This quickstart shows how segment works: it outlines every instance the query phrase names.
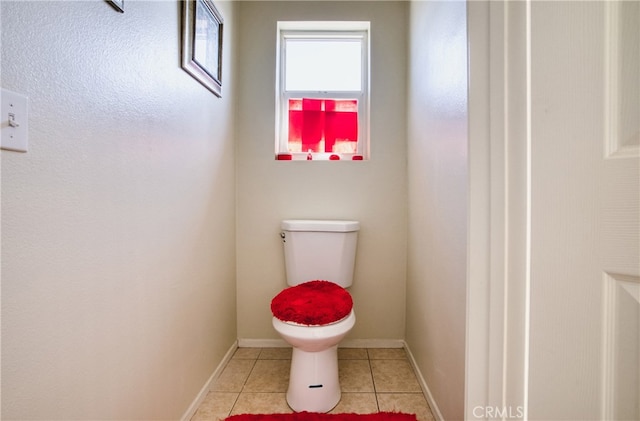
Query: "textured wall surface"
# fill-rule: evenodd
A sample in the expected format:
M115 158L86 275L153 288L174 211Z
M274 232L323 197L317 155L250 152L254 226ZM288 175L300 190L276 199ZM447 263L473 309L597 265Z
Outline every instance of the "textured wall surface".
M409 238L407 289L407 342L444 419L453 420L464 419L466 285L467 249L467 155L468 147L466 2L411 2L408 132Z
M105 2L2 2L2 87L30 97L29 153L2 152L2 419L177 419L183 414L236 338L235 269L235 183L233 129L234 93L233 84L234 4L216 1L225 18L224 97L219 100L180 68L180 10L178 2L125 2L125 14L118 13Z
M285 2L240 2L240 19L243 28L240 43L239 72L239 102L237 151L238 283L238 330L240 338L259 339L275 339L279 337L271 325L270 300L285 286L283 249L280 237L280 221L284 219L352 219L361 221L354 283L351 290L358 322L347 339L400 339L404 338L406 245L406 31L408 2L370 2ZM370 161L274 161L276 26L277 20L371 20L371 157Z

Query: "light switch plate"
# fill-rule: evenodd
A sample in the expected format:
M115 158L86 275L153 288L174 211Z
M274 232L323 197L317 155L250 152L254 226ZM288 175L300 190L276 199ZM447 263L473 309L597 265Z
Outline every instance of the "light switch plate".
M28 97L2 88L0 95L1 107L0 115L1 129L1 148L8 150L20 152L27 152L28 148Z

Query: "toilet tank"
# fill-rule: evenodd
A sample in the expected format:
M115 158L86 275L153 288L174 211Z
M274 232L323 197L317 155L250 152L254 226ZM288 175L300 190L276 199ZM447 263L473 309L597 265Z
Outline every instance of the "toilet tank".
M328 220L286 220L281 223L282 234L281 235L284 246L286 276L288 285L295 285L312 280L327 280L346 288L352 285L359 225L358 221Z

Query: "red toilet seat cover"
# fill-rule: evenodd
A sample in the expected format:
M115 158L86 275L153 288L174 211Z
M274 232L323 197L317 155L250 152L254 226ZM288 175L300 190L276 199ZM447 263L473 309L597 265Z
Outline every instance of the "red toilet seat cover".
M351 312L353 305L352 297L347 290L338 285L328 281L320 280L313 280L287 288L274 297L271 303L271 309L274 316L283 322L293 322L306 325L326 325L343 319Z

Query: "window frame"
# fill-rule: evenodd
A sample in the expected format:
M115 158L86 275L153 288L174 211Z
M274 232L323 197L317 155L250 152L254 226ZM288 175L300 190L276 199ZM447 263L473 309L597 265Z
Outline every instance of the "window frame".
M369 160L370 65L370 22L366 21L278 21L277 28L276 93L276 110L275 145L276 157L280 154L291 155L293 160L306 160L308 152L288 152L288 145L289 122L288 107L289 99L306 98L331 99L356 99L358 103L358 134L357 149L355 153L338 153L342 158L351 160L355 155ZM286 39L319 40L334 40L338 39L353 40L358 40L362 43L361 53L361 89L357 91L287 91L285 83L286 77ZM313 160L329 160L333 152L320 153L313 152Z

